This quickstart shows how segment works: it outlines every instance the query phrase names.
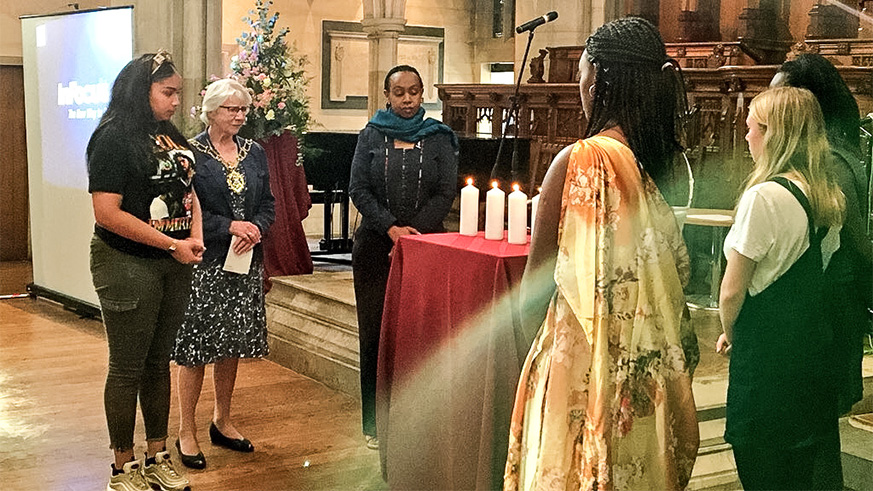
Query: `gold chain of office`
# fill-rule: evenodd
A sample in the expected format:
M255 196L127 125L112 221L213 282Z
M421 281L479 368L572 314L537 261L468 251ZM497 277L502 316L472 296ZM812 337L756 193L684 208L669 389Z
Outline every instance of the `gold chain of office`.
M245 159L252 145L253 140L247 139L240 139L242 143L238 145L237 155L235 161L227 161L208 139L208 145L192 139L188 142L197 150L208 155L222 164L226 171L226 177L228 188L236 194L241 194L245 188L245 177L238 167L239 162Z

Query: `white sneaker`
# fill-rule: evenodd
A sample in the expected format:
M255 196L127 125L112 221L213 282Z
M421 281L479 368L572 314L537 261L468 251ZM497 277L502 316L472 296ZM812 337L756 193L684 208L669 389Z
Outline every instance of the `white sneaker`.
M377 437L369 435L365 435L366 441L366 445L368 449L377 450L379 449L379 441Z
M144 477L142 468L141 461L135 460L124 464L122 468L123 472L118 474L112 475L110 482L107 486L107 491L150 491L151 489Z
M163 491L190 491L189 481L177 472L171 459L168 451L158 452L155 456L155 464L145 466L143 472L146 481L154 487Z

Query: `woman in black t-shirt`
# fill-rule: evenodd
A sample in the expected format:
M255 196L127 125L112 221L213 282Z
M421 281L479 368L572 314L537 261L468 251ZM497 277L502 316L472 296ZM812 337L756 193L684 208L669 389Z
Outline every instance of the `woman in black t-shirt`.
M104 404L114 461L108 490L185 489L189 482L176 472L165 444L170 403L170 356L176 332L182 321L191 283L191 265L200 262L204 250L199 206L192 187L194 157L185 139L169 120L179 105L182 80L167 52L143 55L126 65L115 80L109 104L87 147L89 185L96 224L91 244L91 273L100 302L109 348L109 367L104 393ZM138 400L143 416L148 449L144 461L134 459L133 438Z

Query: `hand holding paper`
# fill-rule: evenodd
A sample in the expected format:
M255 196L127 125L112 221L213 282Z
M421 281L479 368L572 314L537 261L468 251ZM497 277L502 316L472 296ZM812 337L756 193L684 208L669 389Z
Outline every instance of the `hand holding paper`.
M233 236L223 268L226 271L241 274L247 274L250 268L252 257L254 244L241 239L237 236ZM239 253L235 252L242 249L245 252Z

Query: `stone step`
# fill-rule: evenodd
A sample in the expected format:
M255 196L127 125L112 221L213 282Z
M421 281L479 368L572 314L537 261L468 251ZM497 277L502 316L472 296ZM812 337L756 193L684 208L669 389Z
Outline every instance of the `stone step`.
M356 397L360 396L358 334L351 272L316 272L310 275L305 275L273 278L273 287L266 297L267 322L271 349L270 359L297 372L319 381L332 388Z
M844 487L856 491L873 491L873 431L863 427L857 427L852 424L851 417L841 418L840 425Z
M687 490L705 490L722 491L742 489L738 479L730 445L723 440L725 421L723 417L707 420L706 408L698 411L699 427L701 441L691 480L688 486Z
M701 443L691 480L687 490L727 491L743 489L738 478L731 448L722 438L725 419L709 420L700 422ZM840 421L843 472L845 489L857 491L873 491L873 428L853 417L843 417Z

